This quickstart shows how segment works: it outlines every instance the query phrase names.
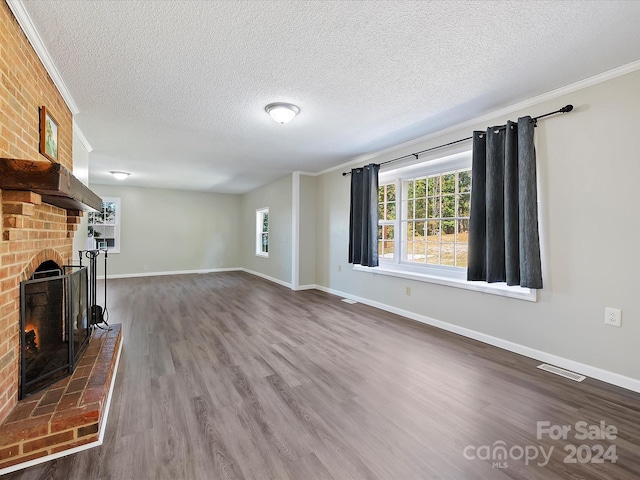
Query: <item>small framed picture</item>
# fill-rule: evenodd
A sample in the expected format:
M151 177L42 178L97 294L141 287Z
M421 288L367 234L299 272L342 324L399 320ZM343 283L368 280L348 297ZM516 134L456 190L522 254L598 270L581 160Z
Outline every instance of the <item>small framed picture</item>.
M43 105L40 109L40 153L54 163L58 163L58 124L48 111Z

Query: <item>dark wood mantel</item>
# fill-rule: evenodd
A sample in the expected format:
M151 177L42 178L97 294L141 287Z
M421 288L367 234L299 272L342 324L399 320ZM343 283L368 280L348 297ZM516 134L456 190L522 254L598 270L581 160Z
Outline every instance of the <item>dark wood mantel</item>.
M31 191L41 195L43 202L62 208L70 210L82 210L87 211L91 209L102 210L102 199L79 180L67 169L60 164L46 162L0 158L0 190L12 190Z

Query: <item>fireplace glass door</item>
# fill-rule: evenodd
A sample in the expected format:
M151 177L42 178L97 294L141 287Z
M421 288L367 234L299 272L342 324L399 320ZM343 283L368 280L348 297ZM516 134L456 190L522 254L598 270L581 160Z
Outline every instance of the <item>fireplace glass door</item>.
M43 278L35 278L21 283L21 372L20 399L43 388L72 373L74 367L87 345L90 333L90 327L88 323L88 309L87 270L85 266L63 275L58 269Z

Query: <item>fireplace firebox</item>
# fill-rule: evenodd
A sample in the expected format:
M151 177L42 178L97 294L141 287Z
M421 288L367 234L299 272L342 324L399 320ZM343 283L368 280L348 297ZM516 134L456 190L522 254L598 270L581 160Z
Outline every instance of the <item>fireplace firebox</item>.
M19 397L21 399L46 387L73 372L74 367L80 359L89 341L91 330L88 305L88 280L87 267L61 267L54 262L48 261L41 264L29 280L20 283L21 338L21 377Z

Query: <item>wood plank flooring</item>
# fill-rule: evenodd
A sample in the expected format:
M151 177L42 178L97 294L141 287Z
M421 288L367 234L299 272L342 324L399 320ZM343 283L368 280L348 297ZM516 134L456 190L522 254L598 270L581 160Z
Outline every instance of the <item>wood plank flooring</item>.
M640 395L588 379L580 384L536 369L538 362L359 304L349 305L334 296L315 291L296 292L244 273L232 273L113 280L109 282L110 321L123 324L124 345L103 446L8 475L6 479L247 479L305 480L310 479L497 479L640 479ZM616 439L576 440L575 424L582 421L591 426L604 422L617 428ZM566 439L537 438L537 421L573 426ZM598 462L599 446L616 448L617 462ZM564 463L573 445L577 448L576 463ZM539 448L552 449L549 462L545 464ZM538 458L528 460L520 454L535 452ZM506 456L491 456L505 446Z

